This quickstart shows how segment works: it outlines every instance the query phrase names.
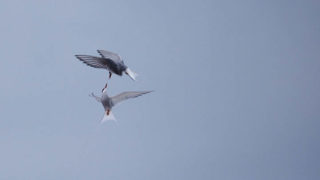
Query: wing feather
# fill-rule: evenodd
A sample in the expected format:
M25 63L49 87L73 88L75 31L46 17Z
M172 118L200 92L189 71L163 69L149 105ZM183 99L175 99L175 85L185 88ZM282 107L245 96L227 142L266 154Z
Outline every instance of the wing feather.
M98 57L91 56L87 55L75 55L77 59L78 59L87 65L95 68L102 68L106 69L108 68L107 64L106 59L105 59Z
M145 94L152 92L153 91L133 91L131 92L124 92L117 95L113 97L111 97L111 98L113 105L115 105L122 101L132 98L134 98L142 95Z
M120 63L124 62L123 61L119 55L115 53L105 50L97 50L98 53L104 58L110 59L116 62Z
M97 100L95 101L101 102L101 98L97 96L93 93L92 93L88 96L95 98Z

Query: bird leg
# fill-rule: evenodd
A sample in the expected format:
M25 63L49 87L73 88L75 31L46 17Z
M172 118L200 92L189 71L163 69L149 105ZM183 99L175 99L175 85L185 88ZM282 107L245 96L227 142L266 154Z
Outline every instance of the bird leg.
M107 113L108 116L110 113L110 109L108 109L106 113Z
M107 86L107 82L102 90L103 93L104 89L106 89L107 87Z
M112 74L109 70L109 80L111 78ZM107 82L105 86L102 90L103 93L104 89L106 89L107 87Z
M109 70L109 80L111 78L112 74ZM103 93L104 89L106 89L107 87L107 82L105 86L102 90Z

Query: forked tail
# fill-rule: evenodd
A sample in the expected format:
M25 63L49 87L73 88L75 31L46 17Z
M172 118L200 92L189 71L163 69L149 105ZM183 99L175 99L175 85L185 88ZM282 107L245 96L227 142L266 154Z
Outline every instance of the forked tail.
M138 74L132 71L128 68L127 68L125 72L126 72L126 73L132 80L136 80L137 75Z
M109 114L106 113L108 112L105 112L102 121L101 119L101 124L102 124L108 121L112 121L116 122L116 119L112 112L113 111L109 111Z

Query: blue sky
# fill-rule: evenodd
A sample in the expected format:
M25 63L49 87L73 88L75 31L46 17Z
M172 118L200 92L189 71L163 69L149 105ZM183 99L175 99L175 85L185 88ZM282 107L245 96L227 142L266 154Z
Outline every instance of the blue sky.
M123 0L99 1L72 0L62 1L5 1L0 1L0 60L1 101L0 106L0 179L134 179L246 179L318 179L320 175L319 139L320 135L320 81L320 56L319 52L320 42L319 1L313 1L206 1L127 1ZM104 112L102 106L88 96L92 92L99 94L108 76L107 72L86 66L75 58L75 54L97 55L96 49L105 49L119 53L130 68L139 74L138 81L134 82L127 77L112 76L108 89L110 96L129 90L156 90L152 93L123 103L112 110L120 123L115 129L113 123L99 124Z

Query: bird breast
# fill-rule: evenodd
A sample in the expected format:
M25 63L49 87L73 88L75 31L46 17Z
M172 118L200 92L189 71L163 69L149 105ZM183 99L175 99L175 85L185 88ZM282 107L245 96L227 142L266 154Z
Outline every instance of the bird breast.
M112 102L111 98L110 98L107 96L102 96L101 101L105 109L109 109L112 108Z

